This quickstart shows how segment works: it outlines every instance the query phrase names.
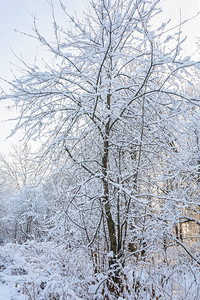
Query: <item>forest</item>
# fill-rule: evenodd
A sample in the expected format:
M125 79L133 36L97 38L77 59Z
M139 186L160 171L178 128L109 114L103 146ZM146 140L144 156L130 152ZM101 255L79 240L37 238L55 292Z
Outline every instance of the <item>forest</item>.
M181 30L181 23L171 27L170 22L158 24L154 21L161 12L158 0L91 0L89 8L85 13L83 20L69 15L64 4L60 2L60 8L70 26L65 28L58 23L52 1L48 1L52 11L52 24L54 39L50 40L41 33L35 18L33 22L33 33L28 36L37 40L44 52L44 56L30 64L19 57L19 74L9 83L9 91L1 89L0 101L11 101L18 112L12 134L23 132L23 144L14 146L8 155L0 155L0 285L10 288L13 300L93 300L125 300L200 299L200 131L199 62L184 54L183 47L185 38ZM37 148L31 145L36 142Z

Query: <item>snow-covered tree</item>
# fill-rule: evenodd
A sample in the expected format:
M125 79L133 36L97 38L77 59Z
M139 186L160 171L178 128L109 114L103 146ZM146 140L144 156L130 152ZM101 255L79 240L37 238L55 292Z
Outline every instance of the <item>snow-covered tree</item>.
M96 265L95 272L108 270L106 279L108 291L116 295L126 295L123 279L123 268L130 251L138 253L142 257L156 246L162 236L169 234L172 222L170 214L179 201L176 194L168 190L169 180L175 177L180 166L176 150L179 137L178 128L178 121L185 112L185 104L188 100L192 103L198 100L186 95L184 89L186 82L190 82L190 69L195 63L181 56L181 33L175 34L165 23L155 29L154 18L160 12L159 1L135 0L91 0L90 9L82 22L68 15L65 6L61 3L61 8L70 21L71 29L61 28L54 18L55 39L51 42L42 36L34 22L34 37L54 56L51 62L46 61L45 65L29 65L25 63L22 75L11 83L12 93L2 97L14 100L21 114L15 129L24 128L28 140L33 138L42 141L41 160L49 161L48 166L66 174L65 188L61 188L65 213L68 218L85 236L83 242L93 254ZM97 259L96 253L101 253L102 259ZM101 270L100 260L104 262Z
M42 184L39 184L39 172L42 168L40 164L39 165L33 160L33 156L29 147L23 148L13 146L12 151L7 156L3 155L0 156L1 180L1 200L0 204L1 216L1 227L4 228L4 233L2 233L2 239L4 242L9 241L14 241L21 242L30 239L37 239L41 238L41 234L44 233L44 228L45 221L48 217L47 210L48 205L42 189Z

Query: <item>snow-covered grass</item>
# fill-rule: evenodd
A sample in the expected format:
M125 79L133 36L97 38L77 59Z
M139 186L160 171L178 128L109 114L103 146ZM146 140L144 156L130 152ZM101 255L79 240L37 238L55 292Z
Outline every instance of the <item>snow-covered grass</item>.
M161 265L157 267L148 266L144 266L140 268L137 267L135 271L135 291L138 300L162 299L179 300L196 300L200 299L200 269L196 266L185 265L175 266L171 266Z
M99 299L105 299L102 292L105 285L106 274L93 274L93 268L91 260L88 254L83 250L72 249L63 244L59 245L54 242L39 243L31 241L21 245L10 243L0 247L0 253L1 264L0 269L0 300L47 300L51 299L60 300L75 300L82 299L86 300ZM190 262L179 264L170 265L162 264L154 264L146 261L135 264L130 261L125 269L125 277L129 288L124 299L131 300L135 299L148 300L158 299L185 300L196 300L200 299L200 272L199 268Z
M25 299L37 300L42 299L87 299L87 285L84 280L91 275L91 270L89 260L86 253L83 251L75 251L72 249L68 249L63 245L58 245L52 242L41 243L30 242L22 245L12 244L11 243L1 247L1 259L2 263L0 275L0 279L3 284L9 286L14 285L16 289L16 294L21 295L19 296L25 295ZM80 297L77 296L78 293Z

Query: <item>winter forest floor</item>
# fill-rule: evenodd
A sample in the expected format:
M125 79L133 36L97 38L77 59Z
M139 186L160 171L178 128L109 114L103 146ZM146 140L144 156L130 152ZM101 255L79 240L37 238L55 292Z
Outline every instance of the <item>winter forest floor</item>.
M11 295L9 287L2 284L0 284L0 300L10 300L12 296Z
M66 245L59 245L53 242L39 243L31 241L21 245L9 243L5 245L1 246L0 253L1 262L0 279L0 300L47 300L51 299L62 300L78 300L107 299L102 294L102 287L105 280L105 273L94 274L91 260L85 251L68 248L67 250ZM129 288L127 293L124 297L119 299L126 299L130 300L134 299L153 300L163 299L182 300L196 300L200 299L200 272L199 267L195 265L180 251L179 256L174 264L168 264L151 262L138 262L133 265L133 260L129 261L125 269L127 281ZM133 289L133 271L136 284Z

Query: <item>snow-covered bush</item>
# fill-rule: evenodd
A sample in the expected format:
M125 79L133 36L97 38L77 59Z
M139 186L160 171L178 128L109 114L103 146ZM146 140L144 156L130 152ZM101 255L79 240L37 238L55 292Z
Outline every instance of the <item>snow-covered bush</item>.
M32 241L22 245L16 244L7 244L1 247L0 254L2 263L0 277L1 281L5 284L16 286L16 294L25 295L27 299L35 300L50 299L57 299L61 300L72 299L90 299L88 294L89 284L92 274L92 264L86 252L82 250L78 251L76 249L66 248L66 245L59 245L53 242L39 243Z
M70 248L64 244L58 244L54 242L39 243L32 241L22 245L9 243L0 247L0 257L1 261L0 276L0 281L4 284L12 288L13 299L38 300L81 300L95 300L106 300L107 287L105 284L107 278L107 274L94 274L93 267L90 257L87 252L82 249L78 251L74 248ZM160 263L156 265L148 261L136 264L132 258L122 274L126 283L127 288L124 294L126 300L131 300L135 299L140 300L155 300L159 299L174 300L199 299L200 283L200 269L192 263L181 263L168 265L164 263ZM117 299L110 295L110 299Z

